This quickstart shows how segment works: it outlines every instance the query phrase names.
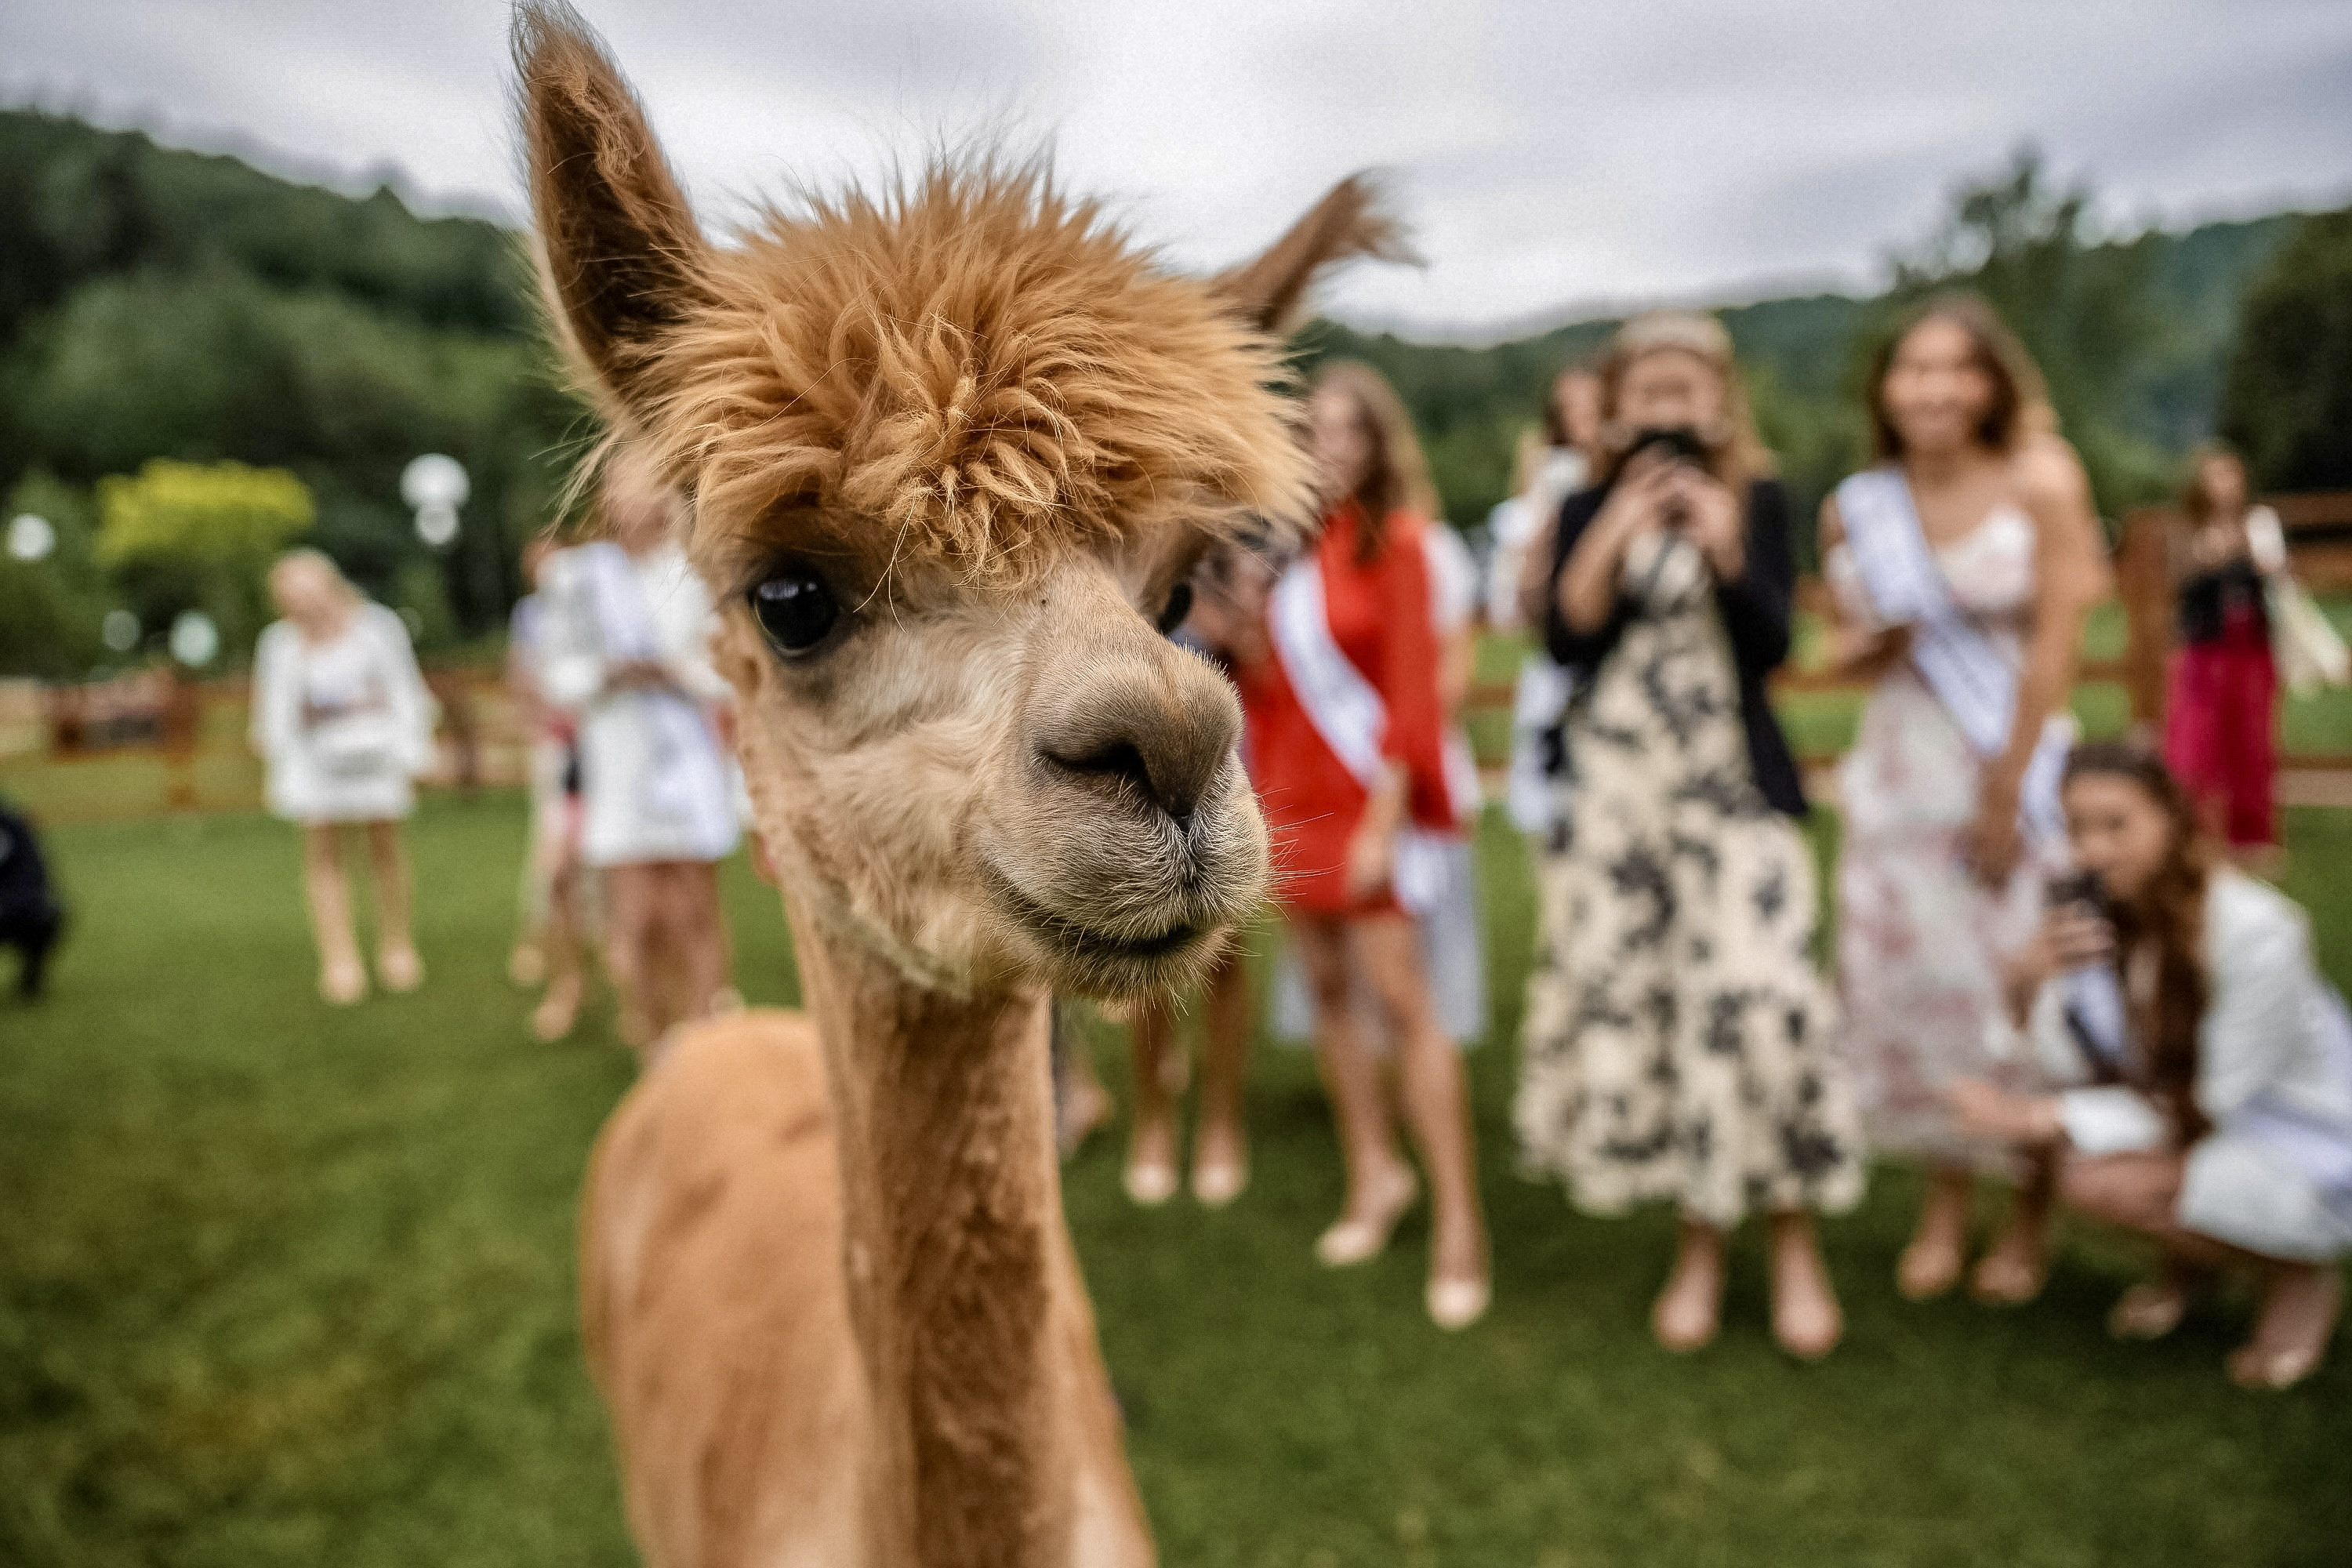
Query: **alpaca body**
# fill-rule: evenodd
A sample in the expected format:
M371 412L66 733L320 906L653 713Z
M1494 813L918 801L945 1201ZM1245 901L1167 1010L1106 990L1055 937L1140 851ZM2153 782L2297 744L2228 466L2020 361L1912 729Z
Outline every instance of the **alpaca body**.
M625 1502L634 1531L653 1568L858 1568L873 1560L860 1515L875 1400L851 1324L838 1142L816 1025L805 1013L757 1010L690 1026L609 1120L591 1163L583 1215L583 1307L587 1354L622 1438ZM1040 1477L1043 1513L1068 1521L1064 1536L1040 1562L1122 1568L1152 1561L1068 1237L1056 1211L1040 1217L1047 1247L1034 1287L1045 1308L1033 1323L1040 1376L1070 1394L1046 1405L1059 1430L1034 1434L1037 1449L1069 1457L1058 1477ZM959 1325L989 1340L1024 1339L1020 1321Z

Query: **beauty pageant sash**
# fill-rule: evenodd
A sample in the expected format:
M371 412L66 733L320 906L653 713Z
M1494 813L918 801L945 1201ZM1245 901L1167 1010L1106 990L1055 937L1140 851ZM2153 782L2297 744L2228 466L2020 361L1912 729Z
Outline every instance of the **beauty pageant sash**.
M1321 739L1368 793L1380 785L1390 765L1381 750L1388 718L1381 696L1347 658L1331 635L1319 564L1310 553L1293 563L1272 590L1268 607L1274 647L1287 679ZM1392 858L1391 885L1398 902L1418 918L1435 909L1444 887L1444 840L1406 819L1398 830Z

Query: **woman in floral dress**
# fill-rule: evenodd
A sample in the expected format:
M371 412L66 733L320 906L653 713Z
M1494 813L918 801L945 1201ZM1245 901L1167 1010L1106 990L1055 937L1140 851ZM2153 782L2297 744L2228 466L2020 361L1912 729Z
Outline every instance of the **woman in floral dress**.
M1897 1270L1900 1290L1916 1300L1949 1291L1963 1274L1973 1178L1980 1173L2017 1179L2019 1204L1971 1280L1979 1300L2016 1303L2037 1294L2045 1274L2049 1172L1964 1129L1947 1099L1954 1082L1980 1079L2014 1090L2031 1088L2031 1064L2012 1057L2001 979L2007 962L2038 928L2044 883L2067 864L2062 837L2029 833L2021 816L2034 758L2066 739L2065 700L2074 677L2084 617L2109 580L2087 483L2073 451L2054 435L2038 374L1998 319L1979 301L1962 297L1932 301L1887 342L1869 381L1869 411L1883 469L1901 478L1920 540L1965 634L1989 641L2008 670L2012 712L2001 752L1982 756L1914 658L1915 627L1882 625L1846 538L1849 525L1834 497L1823 510L1824 572L1834 592L1839 662L1874 682L1855 745L1841 769L1840 959L1848 1031L1873 1149L1916 1160L1928 1168L1927 1199Z
M1528 1163L1563 1176L1580 1208L1612 1214L1645 1201L1675 1201L1683 1215L1678 1257L1652 1317L1654 1334L1668 1350L1696 1350L1714 1338L1719 1319L1727 1233L1755 1209L1769 1215L1774 1335L1787 1351L1808 1359L1828 1353L1842 1334L1842 1317L1812 1232L1811 1213L1851 1207L1863 1191L1860 1138L1834 1032L1833 1006L1810 953L1816 910L1813 861L1792 819L1805 809L1796 770L1769 708L1763 679L1787 655L1792 572L1786 501L1750 429L1723 329L1707 318L1672 314L1636 321L1620 333L1602 369L1609 445L1600 485L1568 500L1560 518L1547 641L1578 683L1565 733L1573 789L1561 872L1547 883L1541 984L1532 987L1517 1120Z

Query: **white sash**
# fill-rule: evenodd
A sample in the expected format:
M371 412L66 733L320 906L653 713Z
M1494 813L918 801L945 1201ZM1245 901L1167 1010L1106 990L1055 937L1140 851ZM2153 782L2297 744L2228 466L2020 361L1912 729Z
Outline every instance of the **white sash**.
M1836 495L1849 550L1881 624L1911 626L1910 657L1920 676L1979 755L1990 761L2006 752L2015 723L2018 674L1998 647L1961 612L1925 536L1908 487L1899 469L1888 466L1855 473L1839 485ZM2073 725L2063 714L2052 716L2021 781L2021 817L2027 833L2044 843L2062 839L2065 831L2057 796L2066 758L2073 743Z
M1907 483L1898 468L1889 466L1857 472L1841 483L1835 493L1849 550L1880 624L1911 627L1910 657L1920 676L1977 752L1989 761L2006 752L2015 724L2019 675L1996 644L1961 611L1926 537ZM2099 1067L2119 1073L2125 1061L2127 1012L2114 967L2102 964L2069 971L2060 980L2070 1029ZM2063 842L2065 829L2059 791L2074 730L2067 716L2052 715L2020 782L2020 817L2027 836L2046 846Z
M1381 784L1389 764L1381 749L1388 724L1383 699L1338 646L1331 634L1319 565L1310 553L1294 563L1276 584L1268 601L1274 647L1286 676L1318 734L1343 765L1370 792ZM1407 819L1398 829L1392 858L1391 885L1398 902L1419 918L1436 907L1444 888L1444 839L1419 827Z

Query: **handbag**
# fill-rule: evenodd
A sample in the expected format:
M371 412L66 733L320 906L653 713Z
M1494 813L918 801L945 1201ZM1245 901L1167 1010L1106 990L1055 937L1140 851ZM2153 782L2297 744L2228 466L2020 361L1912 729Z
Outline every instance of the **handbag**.
M2315 602L2291 578L2281 574L2269 578L2268 597L2274 657L2281 678L2291 693L2304 696L2322 686L2352 684L2352 652Z

